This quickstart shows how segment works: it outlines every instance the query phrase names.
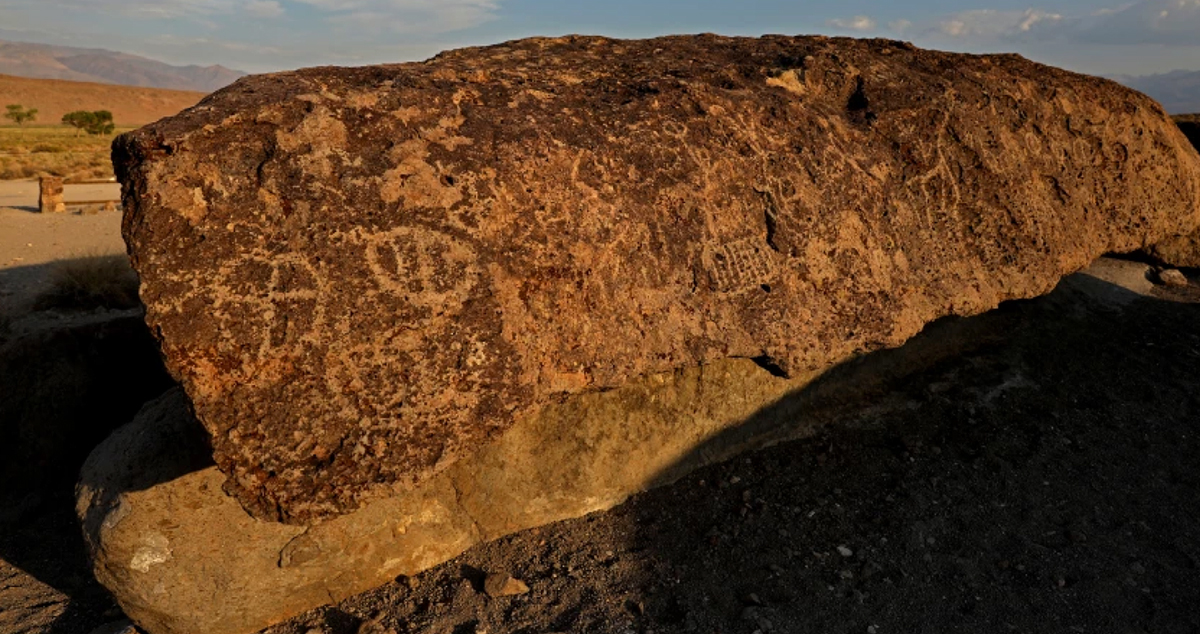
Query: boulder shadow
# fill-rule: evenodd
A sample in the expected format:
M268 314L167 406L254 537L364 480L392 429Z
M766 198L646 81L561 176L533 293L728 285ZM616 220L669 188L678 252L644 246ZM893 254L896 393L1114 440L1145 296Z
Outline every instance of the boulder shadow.
M272 634L300 634L316 624L329 634L344 634L369 621L401 631L572 632L822 632L1071 631L1180 632L1200 630L1200 479L1193 458L1200 450L1200 305L1138 294L1100 278L1074 275L1043 298L1011 302L986 315L940 320L903 347L852 360L702 444L658 475L661 485L613 509L524 531L472 548L450 562L267 629ZM473 590L473 576L506 572L529 584L529 594L496 599ZM734 456L725 451L750 441L774 446Z
M626 583L645 599L640 615L629 615L634 628L658 631L865 632L1025 631L1197 631L1200 627L1200 477L1194 460L1200 445L1200 305L1144 296L1093 277L1076 275L1047 297L1004 305L997 312L963 321L1007 319L1004 336L912 374L872 383L868 368L929 344L922 337L944 337L945 325L935 325L905 347L841 366L807 388L726 433L768 436L781 417L822 428L819 434L693 472L670 486L645 493L628 503L629 538L624 555L638 559ZM684 466L729 443L722 433L681 461Z
M65 597L66 608L48 631L53 633L88 632L102 622L115 607L107 592L95 582L75 511L74 487L84 458L115 429L131 420L143 404L175 384L163 366L157 345L143 321L140 309L75 312L67 309L44 316L6 312L0 320L0 511L0 559ZM31 271L0 270L0 288L6 288L15 276L29 275Z

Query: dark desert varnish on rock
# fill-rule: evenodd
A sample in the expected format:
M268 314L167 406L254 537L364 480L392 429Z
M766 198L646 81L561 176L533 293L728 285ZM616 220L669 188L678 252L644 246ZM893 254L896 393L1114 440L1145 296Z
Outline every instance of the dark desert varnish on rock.
M1156 102L1114 82L1046 67L1012 55L976 56L926 51L895 41L773 36L755 39L703 35L627 41L590 37L533 39L445 53L427 62L357 68L319 68L242 79L186 112L119 138L113 156L125 192L124 234L141 280L148 321L209 434L228 489L255 517L304 524L355 509L367 499L424 480L543 405L568 394L617 386L634 376L733 357L755 358L786 375L823 368L865 351L900 344L940 315L979 313L1009 299L1040 295L1102 253L1131 251L1192 229L1200 222L1200 158Z

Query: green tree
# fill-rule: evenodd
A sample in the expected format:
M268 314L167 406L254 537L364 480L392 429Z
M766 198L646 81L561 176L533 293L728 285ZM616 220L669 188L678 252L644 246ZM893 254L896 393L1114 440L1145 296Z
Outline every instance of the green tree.
M113 133L115 129L115 125L113 121L113 116L111 112L106 110L93 111L95 118L94 124L86 130L91 134L97 134L108 135Z
M10 104L6 106L5 117L13 121L19 125L23 125L27 121L35 121L38 110L33 108L25 109L21 104Z
M106 110L86 111L81 110L68 113L63 116L61 122L76 128L78 135L78 130L83 130L90 135L104 135L111 134L115 128L112 112Z
M76 128L76 136L78 136L80 130L85 130L94 120L94 116L92 112L80 110L71 112L63 115L61 122L66 125L70 125Z

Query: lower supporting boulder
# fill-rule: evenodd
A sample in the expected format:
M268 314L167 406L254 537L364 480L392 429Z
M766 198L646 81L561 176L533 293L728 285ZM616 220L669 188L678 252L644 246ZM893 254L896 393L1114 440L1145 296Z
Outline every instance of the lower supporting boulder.
M451 559L473 545L520 530L613 507L639 491L670 482L696 468L752 449L811 434L844 402L861 403L901 377L994 339L1010 326L1002 312L968 319L949 319L934 324L903 348L876 353L823 372L784 380L750 359L730 359L709 365L642 377L614 390L573 396L512 427L502 438L405 495L378 500L353 513L307 527L256 520L221 489L226 477L212 464L204 433L181 389L172 390L149 405L92 453L83 469L77 493L77 510L93 555L95 573L139 627L153 634L243 634Z

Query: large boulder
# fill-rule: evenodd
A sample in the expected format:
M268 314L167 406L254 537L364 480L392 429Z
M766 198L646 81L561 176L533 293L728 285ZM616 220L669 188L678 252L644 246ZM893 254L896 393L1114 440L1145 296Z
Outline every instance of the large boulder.
M870 350L901 344L940 315L981 313L1005 300L1040 295L1102 253L1133 251L1200 224L1200 160L1157 103L1113 82L1054 69L1011 55L973 56L920 50L902 42L777 36L752 39L703 35L628 41L591 37L541 38L446 53L427 62L359 68L320 68L241 79L188 111L119 138L113 148L125 202L124 234L143 285L148 321L209 434L227 488L255 518L309 524L425 481L565 394L612 389L635 377L746 357L781 375L801 376Z
M1150 247L1146 252L1155 259L1172 266L1200 268L1200 231L1171 237ZM1174 118L1180 129L1196 149L1200 153L1200 115L1188 115Z

